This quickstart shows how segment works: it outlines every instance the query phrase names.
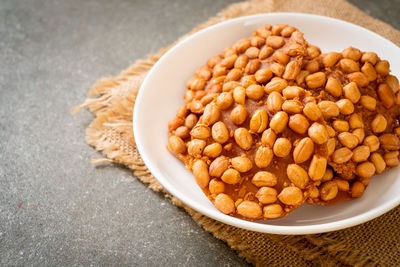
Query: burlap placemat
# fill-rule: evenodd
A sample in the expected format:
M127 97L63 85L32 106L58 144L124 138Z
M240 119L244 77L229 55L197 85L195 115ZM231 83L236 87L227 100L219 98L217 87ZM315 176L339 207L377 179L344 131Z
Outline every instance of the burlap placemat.
M95 83L88 94L90 98L74 112L82 108L88 108L96 117L86 130L87 142L105 155L108 159L101 159L93 160L94 164L109 161L124 165L133 170L133 174L155 191L160 191L170 198L174 204L184 208L198 224L218 238L224 241L249 262L258 265L287 265L294 266L317 265L355 265L360 266L369 265L400 266L400 206L388 213L370 222L344 230L322 234L309 235L287 236L258 233L237 228L215 221L183 205L179 200L168 194L147 169L142 160L135 145L132 129L132 111L140 84L151 67L169 48L164 48L154 55L150 55L147 59L137 61L117 77L101 79ZM369 29L400 45L400 32L389 25L367 15L352 5L343 0L333 1L291 0L287 1L281 0L252 1L236 3L229 6L200 26L192 30L190 34L205 27L230 18L259 13L276 12L302 12L318 14L337 18L357 24Z

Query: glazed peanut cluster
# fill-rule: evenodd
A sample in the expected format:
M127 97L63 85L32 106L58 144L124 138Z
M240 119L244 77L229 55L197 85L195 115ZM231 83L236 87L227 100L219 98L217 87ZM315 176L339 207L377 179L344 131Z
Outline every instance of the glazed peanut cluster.
M257 29L251 37L237 41L233 46L225 48L222 53L208 60L207 65L200 67L186 85L185 104L178 109L176 116L169 123L168 149L178 157L194 175L195 180L207 196L221 212L248 220L281 218L304 203L329 205L362 196L371 176L398 165L400 144L400 101L399 82L396 77L391 75L388 61L382 60L374 52L364 52L352 47L339 52L321 54L320 49L308 43L297 29L287 25L279 24L274 26L265 25Z

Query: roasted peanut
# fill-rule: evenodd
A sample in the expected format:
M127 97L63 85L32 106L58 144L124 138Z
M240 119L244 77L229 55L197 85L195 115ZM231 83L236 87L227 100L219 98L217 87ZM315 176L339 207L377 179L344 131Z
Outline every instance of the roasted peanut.
M218 56L215 56L209 59L207 62L208 67L213 68L222 60L222 57L220 55L216 55Z
M339 61L340 68L345 72L349 73L356 72L360 70L359 63L354 61L355 60L344 58Z
M270 204L272 205L267 205L263 207L263 217L266 219L273 219L278 218L283 216L284 212L282 206L278 204Z
M188 127L184 126L182 126L178 127L175 131L175 135L183 139L188 138L190 135L190 131Z
M324 118L329 118L338 116L340 112L339 109L339 108L335 102L326 100L324 100L320 102L319 101L318 106L321 111Z
M237 212L238 214L248 218L255 219L260 218L262 215L262 210L261 206L256 203L257 202L246 200L242 201L237 207Z
M216 158L217 157L221 154L222 150L222 145L219 143L213 143L209 145L208 145L204 148L204 152L203 152L205 156L212 158ZM201 140L201 141L205 142L202 140Z
M176 154L183 154L186 150L186 146L184 142L180 137L173 135L169 137L168 142L168 146L171 151Z
M363 144L368 146L371 152L373 152L379 149L380 145L380 142L377 136L373 135L369 135L371 136L366 137L363 143Z
M349 119L350 128L354 129L357 128L364 128L364 126L362 118L360 114L356 113L355 113L351 115Z
M217 121L212 127L211 134L213 139L217 142L222 144L228 141L229 137L229 133L227 128L225 124L221 121Z
M336 102L337 105L341 114L345 115L349 115L353 113L354 111L354 106L352 102L350 100L346 99L341 99Z
M377 77L377 75L376 71L374 67L371 63L367 62L362 66L361 70L366 76L370 82L373 81L375 81Z
M225 190L225 184L223 182L216 179L212 179L209 183L209 190L211 194L216 194L223 193Z
M357 175L358 175L361 177L370 177L374 174L376 170L374 164L370 162L367 161L357 165L356 170Z
M394 134L384 134L380 136L379 139L381 146L384 150L392 151L393 150L399 150L400 148L400 141L398 137Z
M386 165L390 167L394 167L398 165L399 163L399 151L393 151L384 154L384 158Z
M230 116L231 121L235 124L238 125L240 125L246 120L247 116L247 111L244 107L243 105L237 105L236 107L232 109Z
M287 81L283 79L278 77L273 77L272 80L265 85L264 90L267 94L269 94L274 91L276 91L280 93L282 92L282 90L288 86L288 82Z
M221 177L221 180L228 184L236 184L240 182L241 178L240 173L236 170L232 168L228 168L230 169L225 170Z
M392 90L388 85L384 83L385 84L380 84L378 87L377 93L379 97L379 98L386 109L388 109L392 107L394 103L394 94Z
M282 95L287 99L292 99L297 97L297 98L301 97L299 96L304 93L304 89L298 86L288 86L282 90Z
M260 51L259 55L259 59L262 60L268 58L274 51L275 50L271 47L267 46L263 46Z
M255 85L250 85L250 86L246 88L246 93L247 97L254 100L258 100L263 96L264 92L263 87L259 85L253 84Z
M283 102L283 99L280 93L275 91L273 91L268 95L266 103L268 111L273 114L279 111L281 111Z
M194 157L199 157L201 156L204 149L206 145L206 141L199 139L194 139L188 142L188 154Z
M318 60L310 60L305 64L304 68L311 73L314 73L320 70L320 66Z
M305 81L305 77L306 77L311 73L307 72L309 71L301 70L297 76L296 79L296 83L300 85L304 83Z
M218 120L220 116L220 111L212 102L205 107L204 112L202 118L202 123L206 125L211 125L217 121L219 121Z
M328 92L335 97L337 97L341 96L343 89L342 84L334 78L333 77L329 77L325 87L326 91Z
M253 46L259 48L264 45L266 40L264 38L257 36L252 36L250 39L252 47Z
M268 82L272 78L273 74L271 70L266 68L264 69L259 69L259 70L255 72L255 78L258 83L262 83L263 84Z
M276 139L273 149L274 154L278 157L285 157L289 155L292 147L290 140L286 138L280 138Z
M376 63L375 68L377 72L378 73L382 75L388 75L390 71L390 65L388 61L387 60L383 60Z
M279 112L275 114L272 118L270 122L270 127L276 134L280 133L286 128L288 121L288 115L287 113L283 111L279 111Z
M360 99L361 95L357 85L355 82L350 82L350 83L344 86L343 89L344 94L345 98L349 99L352 103L357 103Z
M282 37L278 36L269 36L268 38L267 36L266 43L267 45L275 49L281 48L285 43L284 39Z
M351 196L354 198L358 198L362 196L365 190L365 188L364 184L358 181L357 181L353 183L350 190L351 192Z
M378 62L379 58L376 53L372 52L366 52L362 55L361 60L361 62L366 63L364 62L368 62L371 63L373 65L374 65Z
M214 203L217 209L224 213L225 214L230 214L235 212L235 207L234 202L227 194L221 193L216 196Z
M277 50L279 51L275 51L272 56L272 60L273 60L283 65L285 65L289 62L290 58L290 57L281 51Z
M293 80L297 77L301 70L301 64L299 60L293 60L286 65L285 70L282 77L287 80Z
M340 148L334 151L331 157L334 162L339 164L344 163L350 160L353 155L353 152L346 147L342 147L344 148Z
M246 66L244 71L245 71L246 74L254 74L261 66L261 61L258 59L254 59L250 60Z
M290 116L290 117L288 125L294 132L301 134L302 134L306 133L308 129L310 124L309 123L305 116L304 116L301 114L297 114Z
M248 62L248 57L246 55L242 55L238 57L235 62L234 67L234 68L239 69L244 69L246 66Z
M309 177L306 171L300 166L296 164L289 164L287 167L287 175L290 181L296 186L302 189L303 189L307 186L309 181Z
M321 179L322 182L324 182L332 180L333 176L333 172L332 169L328 168L326 168L325 172L322 178Z
M190 134L193 138L200 139L206 139L211 135L210 130L211 129L207 126L202 124L198 124L191 130Z
M333 127L336 131L341 132L345 132L349 131L349 123L347 121L343 120L335 120L332 124Z
M375 110L376 106L376 99L370 96L364 95L362 95L360 101L361 105L368 110L373 111Z
M352 134L356 136L358 139L360 145L363 141L365 136L365 132L363 128L356 128L358 129L354 129L352 132Z
M314 151L314 142L308 137L304 137L306 138L301 139L297 145L297 147L296 145L293 152L293 156L295 163L302 163L308 160L313 153Z
M277 201L277 193L276 189L269 187L261 187L257 192L255 196L258 199L260 203L265 204L269 204L273 203Z
M327 163L327 159L317 154L315 156L314 154L312 161L311 161L308 173L310 178L314 181L320 181L324 175L326 170Z
M283 203L287 205L289 205L298 206L302 204L303 200L303 195L302 190L298 188L299 187L292 186L284 188L278 196L279 200Z
M277 178L273 173L265 171L259 171L254 175L252 179L252 183L257 186L260 187L266 186L271 187L275 186L277 183Z
M348 181L342 179L336 178L332 180L337 184L337 186L339 191L349 192L348 191L350 190L350 186Z
M251 59L258 58L258 57L260 50L256 47L249 47L245 52L245 54L247 57Z
M245 150L249 150L251 147L253 143L253 139L251 135L246 128L239 128L234 131L234 137L235 141L241 148Z
M238 41L233 45L233 48L238 52L236 53L240 54L244 52L250 47L251 43L249 39L242 39Z
M210 179L208 171L208 167L206 163L202 160L196 160L193 164L192 169L194 176L195 179L198 185L202 188L203 188L207 187Z
M332 181L330 181L323 183L320 187L320 191L319 189L320 194L320 198L324 201L329 201L333 199L337 196L338 192L338 187L336 182Z
M279 63L273 63L272 65L271 63L270 69L274 75L275 74L278 77L282 77L283 74L285 70L285 66Z
M308 55L310 58L314 58L318 57L321 53L320 49L318 47L310 45L310 46L307 47L307 51Z
M245 88L241 86L238 86L234 88L233 93L233 98L237 104L244 105L245 103L246 96L246 92Z
M361 162L365 161L369 158L370 154L370 152L369 147L365 145L360 145L362 146L359 146L353 150L353 154L352 159L354 162Z
M343 132L338 135L338 139L340 142L341 143L348 148L351 149L355 148L358 144L359 142L358 138L353 134L348 132Z
M263 146L266 146L272 148L274 144L277 137L275 133L272 129L268 128L270 129L265 130L262 135L261 140Z
M250 121L250 122L249 126L251 131L254 133L260 133L264 131L268 124L268 116L267 112L263 109L259 109L255 111Z
M228 158L224 156L221 156L217 158L210 164L209 168L209 172L210 176L217 177L221 177L221 176L228 168L230 163Z
M232 163L232 167L240 172L246 172L252 169L253 164L252 163L250 159L249 159L245 156L238 156L240 157L236 157L232 158L231 163Z
M376 170L377 175L378 174L381 173L385 170L386 166L386 163L384 159L381 154L375 152L371 154L370 159L374 165Z
M294 114L301 113L303 109L303 106L300 101L296 100L286 100L282 105L282 110L290 114Z
M317 72L307 76L305 79L307 86L312 89L321 87L325 85L326 79L326 74L323 72Z
M335 138L329 138L327 142L328 155L330 155L328 156L332 155L335 150L336 145L336 141Z
M296 28L295 28L291 26L286 26L286 27L282 29L281 34L284 37L290 37L293 32L296 31Z
M307 103L303 109L303 112L310 120L315 121L322 117L322 113L319 107L319 106L314 103L310 102L311 103Z
M174 117L174 118L170 120L168 124L168 128L170 131L175 130L179 127L183 125L184 123L184 122L183 118L179 117Z
M342 53L343 57L346 58L356 61L358 61L361 57L362 55L360 50L356 48L352 47L347 47L349 48L344 49Z
M222 92L216 99L216 104L219 109L222 110L228 109L232 104L233 103L233 99L232 92Z
M384 131L387 127L387 121L385 117L381 114L377 114L371 123L371 127L374 133L380 133Z
M233 67L235 62L238 57L236 54L231 54L233 55L230 55L226 57L222 60L220 64L221 66L226 68L229 69Z
M309 127L308 132L308 134L312 141L318 144L322 144L326 142L328 139L328 134L325 126L319 123L315 122Z
M331 67L335 65L339 60L343 56L339 53L335 52L330 52L323 57L322 62L325 67Z
M264 168L268 167L272 160L274 155L272 149L269 147L260 146L257 150L256 153L254 160L257 167L260 168Z
M354 82L360 87L365 87L369 84L369 80L367 76L364 73L360 72L356 72L348 74L348 80L349 78L350 82Z
M386 76L385 81L388 86L392 89L393 93L394 93L398 92L400 88L399 81L396 76L391 75L387 75L389 76Z

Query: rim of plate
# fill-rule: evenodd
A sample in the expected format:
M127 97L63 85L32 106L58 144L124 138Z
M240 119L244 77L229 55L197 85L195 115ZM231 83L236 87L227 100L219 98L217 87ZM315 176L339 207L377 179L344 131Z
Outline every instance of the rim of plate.
M311 225L293 226L289 226L271 225L248 221L230 216L217 211L211 210L195 203L189 198L185 196L163 177L163 173L153 166L151 159L141 141L143 138L139 127L136 122L139 115L138 111L141 106L141 100L144 96L144 92L141 88L145 88L153 72L163 61L167 57L182 45L202 34L206 31L213 29L218 28L230 23L244 21L251 19L286 16L295 17L312 17L319 19L327 20L347 26L356 28L361 31L374 35L381 42L385 42L398 48L395 44L383 37L372 31L352 23L334 18L318 15L305 13L287 12L278 12L276 13L266 13L240 17L224 21L205 28L187 37L179 42L163 55L154 65L146 76L139 90L136 100L133 112L133 128L136 145L143 160L149 170L154 176L169 192L191 208L202 214L211 218L229 225L253 231L265 233L290 235L323 233L351 227L371 220L387 212L400 204L400 196L384 203L380 206L363 213L350 218L342 219L332 222Z

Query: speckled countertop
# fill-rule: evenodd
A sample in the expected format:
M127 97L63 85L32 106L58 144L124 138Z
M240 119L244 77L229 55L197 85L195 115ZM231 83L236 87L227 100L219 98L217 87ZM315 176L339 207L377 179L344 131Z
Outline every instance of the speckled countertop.
M34 0L28 1L2 0L0 7L0 265L147 265L152 266L181 265L185 266L246 265L227 245L203 230L184 212L134 178L129 170L113 165L94 167L89 160L101 156L84 142L85 129L93 117L86 111L75 117L70 116L70 109L84 100L87 91L97 78L116 74L139 58L169 44L198 24L204 21L234 0L213 1L121 0L110 1L104 0ZM400 1L350 0L356 5L369 14L400 28Z

